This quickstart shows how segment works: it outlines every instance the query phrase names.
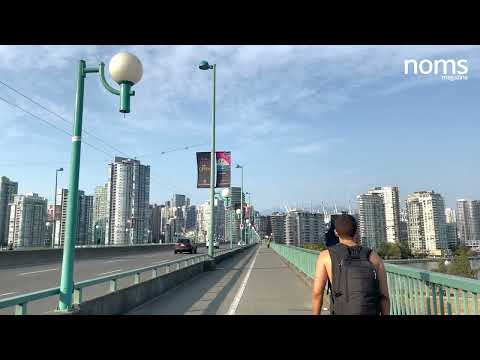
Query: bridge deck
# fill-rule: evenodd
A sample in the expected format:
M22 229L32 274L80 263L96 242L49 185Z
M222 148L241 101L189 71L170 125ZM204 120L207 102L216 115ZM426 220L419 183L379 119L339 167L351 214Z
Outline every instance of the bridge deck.
M297 274L286 265L276 253L264 246L259 246L236 256L225 260L218 264L216 270L203 273L194 278L167 292L161 296L133 310L128 314L139 315L195 314L240 315L292 315L311 314L311 289Z

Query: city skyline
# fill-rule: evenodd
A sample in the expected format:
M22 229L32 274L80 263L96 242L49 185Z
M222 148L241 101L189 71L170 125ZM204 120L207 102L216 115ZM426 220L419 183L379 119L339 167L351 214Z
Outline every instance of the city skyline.
M400 202L404 203L408 193L433 190L443 195L446 207L454 208L457 198L480 198L475 181L480 175L475 166L477 118L475 87L478 81L480 46L1 46L0 51L5 60L0 66L3 81L71 121L74 106L75 66L81 57L94 66L100 61L108 62L113 53L123 50L137 54L144 64L144 79L136 87L137 94L132 100L132 112L124 118L117 111L116 99L107 96L97 81L86 81L85 129L117 149L150 165L152 170L151 200L158 203L173 193L189 194L194 204L207 200L208 192L196 189L195 151L208 150L210 113L209 82L195 67L202 58L218 63L217 100L218 122L217 149L231 151L233 163L245 164L245 187L255 195L255 202L260 210L301 202L324 200L346 205L366 189L382 184L400 187ZM37 192L52 202L55 168L62 166L66 171L59 176L59 187L68 187L69 137L4 102L0 102L0 125L4 130L0 136L0 173L19 183L19 193ZM408 58L448 58L468 60L468 80L451 82L428 76L406 77L403 73L403 61ZM86 133L84 139L110 155L99 152L83 144L80 187L90 194L103 182L106 164L120 154ZM72 127L4 86L0 86L0 96L68 131ZM232 171L232 185L239 185L239 171ZM199 144L205 145L172 152L167 151ZM276 199L280 192L284 199ZM28 71L29 77L20 76Z

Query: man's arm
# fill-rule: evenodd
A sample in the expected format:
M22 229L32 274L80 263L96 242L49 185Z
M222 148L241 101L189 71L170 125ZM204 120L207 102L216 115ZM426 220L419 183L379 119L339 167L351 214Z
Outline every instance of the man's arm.
M316 270L312 292L312 311L313 315L320 315L323 302L323 296L325 287L328 277L327 270L325 265L326 259L329 255L327 250L322 251L318 257L316 265Z
M372 251L370 256L370 260L375 267L377 271L381 296L381 315L390 315L390 303L388 286L386 274L383 261L379 255Z

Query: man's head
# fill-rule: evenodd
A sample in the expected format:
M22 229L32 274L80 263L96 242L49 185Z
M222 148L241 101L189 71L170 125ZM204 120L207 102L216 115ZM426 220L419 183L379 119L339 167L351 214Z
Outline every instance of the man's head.
M335 219L335 232L338 237L342 240L355 240L355 235L357 231L357 224L355 219L352 215L342 214Z

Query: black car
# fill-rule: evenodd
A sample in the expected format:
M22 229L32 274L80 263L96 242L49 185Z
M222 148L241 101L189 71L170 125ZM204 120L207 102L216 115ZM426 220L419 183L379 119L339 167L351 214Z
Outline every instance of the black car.
M189 239L184 238L178 240L175 245L175 247L174 254L187 252L191 254L195 253L196 255L197 251L197 245L192 243Z

